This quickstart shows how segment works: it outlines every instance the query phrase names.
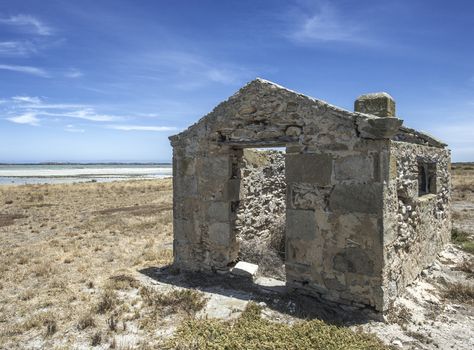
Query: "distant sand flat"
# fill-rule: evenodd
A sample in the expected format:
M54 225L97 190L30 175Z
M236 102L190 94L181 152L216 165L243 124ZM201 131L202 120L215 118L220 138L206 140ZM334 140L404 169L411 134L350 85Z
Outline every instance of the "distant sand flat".
M154 168L132 168L128 167L124 168L116 167L118 168L100 168L54 169L0 169L0 177L66 177L99 176L127 176L152 175L171 176L172 172L172 168L162 168L158 167Z

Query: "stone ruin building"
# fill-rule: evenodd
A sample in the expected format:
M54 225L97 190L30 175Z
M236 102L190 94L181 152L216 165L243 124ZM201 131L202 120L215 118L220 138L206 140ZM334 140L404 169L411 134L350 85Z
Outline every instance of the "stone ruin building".
M426 134L403 126L402 120L396 117L394 100L386 93L362 95L355 102L355 112L351 112L260 79L255 79L188 129L170 138L173 149L174 264L180 269L191 271L228 272L239 259L239 232L245 231L248 237L267 235L268 218L253 220L251 205L242 198L253 191L253 197L268 215L284 212L284 274L289 289L334 302L361 307L368 306L378 311L386 311L397 296L435 259L437 254L449 240L451 228L450 205L450 153L445 144ZM274 194L280 198L272 201L272 190L258 194L258 188L244 180L249 175L258 179L259 174L246 166L245 148L285 147L284 162L273 170L280 169L281 176Z

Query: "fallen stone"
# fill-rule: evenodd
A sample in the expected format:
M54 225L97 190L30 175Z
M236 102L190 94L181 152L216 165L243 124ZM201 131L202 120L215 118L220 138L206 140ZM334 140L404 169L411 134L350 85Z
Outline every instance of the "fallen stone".
M256 274L258 270L258 265L240 261L230 270L231 274L238 276L253 278Z

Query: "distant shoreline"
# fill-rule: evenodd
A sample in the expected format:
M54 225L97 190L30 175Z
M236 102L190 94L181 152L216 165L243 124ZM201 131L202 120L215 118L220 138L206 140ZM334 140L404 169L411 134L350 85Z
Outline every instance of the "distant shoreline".
M6 163L0 162L0 165L171 165L171 162L46 162L28 163L30 162L22 163Z

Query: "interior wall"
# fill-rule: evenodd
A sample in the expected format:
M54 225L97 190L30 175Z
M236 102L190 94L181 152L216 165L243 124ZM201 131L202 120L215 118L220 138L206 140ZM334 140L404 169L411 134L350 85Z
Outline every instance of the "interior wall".
M285 218L286 202L285 160L283 151L264 149L245 149L239 163L240 177L240 193L235 225L236 235L240 245L239 259L245 261L258 264L260 273L266 276L277 278L281 280L285 280L284 263Z

